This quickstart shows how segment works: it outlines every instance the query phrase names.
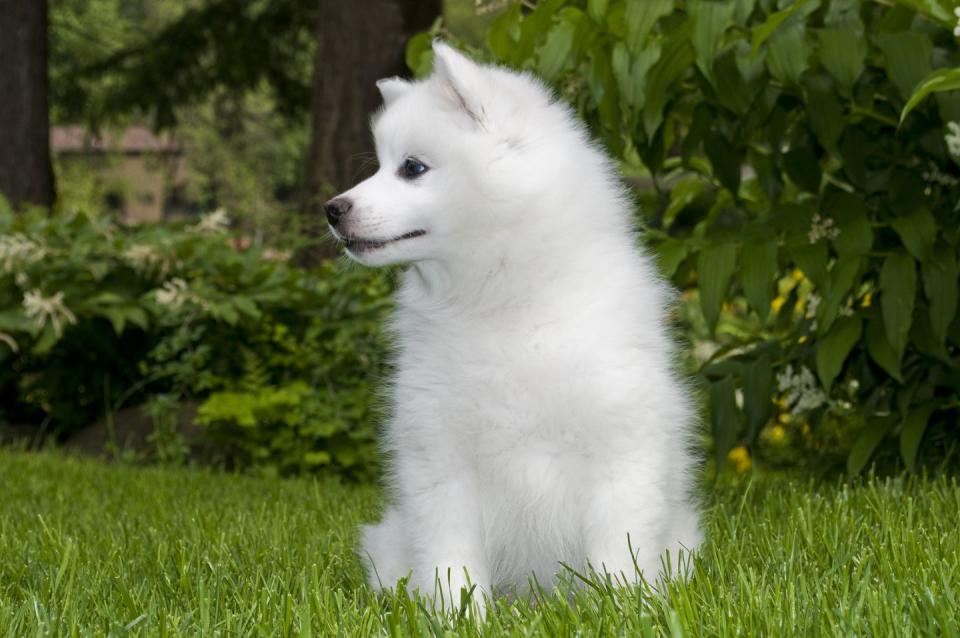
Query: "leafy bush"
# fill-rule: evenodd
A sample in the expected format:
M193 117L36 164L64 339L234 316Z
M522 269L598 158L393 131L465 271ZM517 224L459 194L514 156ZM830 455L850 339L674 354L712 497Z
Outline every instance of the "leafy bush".
M745 446L779 462L813 462L845 456L849 473L858 473L879 450L886 460L896 460L887 444L898 440L901 462L912 469L922 445L932 456L951 452L960 440L956 422L960 396L958 289L960 142L960 60L951 1L907 0L897 3L850 0L592 0L588 1L542 0L536 4L510 3L487 30L488 56L512 67L531 70L557 88L620 160L628 177L648 180L651 186L640 194L640 220L666 274L682 287L697 310L688 323L701 356L698 370L707 384L716 461L721 465L735 446ZM421 34L408 45L408 63L422 75L430 67L429 34Z
M283 473L323 467L363 478L374 472L372 389L385 363L380 325L389 305L390 280L386 274L328 264L311 273L294 267L274 251L242 247L246 241L226 233L227 218L221 211L183 228L144 227L126 228L80 213L13 213L0 209L0 370L1 422L40 423L49 431L66 436L103 414L155 394L200 402L198 418L236 463ZM177 439L165 428L156 435L170 445Z

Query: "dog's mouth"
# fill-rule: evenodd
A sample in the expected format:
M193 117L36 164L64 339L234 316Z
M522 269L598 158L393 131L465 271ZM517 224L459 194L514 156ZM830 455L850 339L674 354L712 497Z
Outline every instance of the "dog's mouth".
M426 231L418 229L404 234L394 238L385 240L377 240L352 237L344 237L343 240L347 249L354 253L364 253L378 250L392 244L422 236L426 234Z

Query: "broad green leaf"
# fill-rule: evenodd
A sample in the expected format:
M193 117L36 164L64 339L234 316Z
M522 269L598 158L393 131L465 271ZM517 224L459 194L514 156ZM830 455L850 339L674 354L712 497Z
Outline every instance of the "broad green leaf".
M943 345L950 327L957 312L958 302L958 286L960 286L960 271L956 256L949 246L940 245L933 253L931 258L922 263L922 269L924 290L929 303L929 316L932 332L937 343Z
M858 316L840 318L828 333L818 340L816 357L818 374L825 389L829 392L833 382L842 369L845 361L855 344L859 341L862 331L862 322Z
M820 59L826 69L835 80L842 93L847 96L851 95L853 86L863 71L868 48L862 27L850 23L841 27L823 29L819 34L820 46Z
M880 444L892 427L894 421L893 417L883 417L868 420L867 425L858 437L852 448L847 460L847 474L852 477L860 474L867 464Z
M822 177L822 170L817 155L810 146L802 146L793 149L784 155L784 167L791 180L800 188L811 193L819 193Z
M891 79L904 99L909 100L918 86L931 72L932 43L928 35L922 32L912 31L905 31L897 33L877 35L877 41L884 54L885 65Z
M696 53L696 62L702 73L713 83L713 64L725 30L732 25L732 16L737 4L732 0L689 0L687 10L693 22L692 42Z
M768 69L775 78L786 84L796 84L803 73L808 67L810 50L806 38L806 31L803 22L791 22L771 37L768 43L766 61Z
M823 209L825 215L834 220L838 234L833 240L834 247L839 256L863 256L871 250L873 243L873 233L869 219L866 205L859 195L853 193L837 192L828 197L824 202Z
M636 109L642 108L645 101L645 91L648 73L653 65L659 60L661 51L659 43L653 43L635 56L631 56L627 48L622 42L618 42L614 47L612 58L612 68L622 97L626 104Z
M773 295L773 286L777 273L777 247L775 241L772 237L766 240L750 242L743 245L741 252L741 263L740 276L746 296L751 306L757 313L762 321L769 317Z
M727 291L736 263L736 247L734 243L710 244L700 252L698 262L698 280L700 295L700 301L704 316L711 331L715 329Z
M740 416L735 397L735 385L732 377L726 376L719 381L712 383L710 387L710 407L711 427L714 439L715 455L716 464L718 469L722 468L726 460L727 455L736 441L740 428Z
M125 303L127 299L125 296L109 291L104 291L87 299L84 304L86 306L111 305L115 305Z
M120 335L123 333L126 322L126 316L123 308L111 307L110 308L101 309L101 314L108 319L113 327L115 334Z
M543 0L536 3L535 9L530 13L523 16L522 20L518 17L514 27L516 44L511 48L510 57L505 59L511 64L518 67L522 66L534 56L537 45L543 41L555 23L558 15L563 20L576 23L581 14L579 9L571 7L563 9L566 0ZM514 3L518 8L522 7L522 3Z
M248 297L238 295L233 298L232 301L235 308L241 313L245 314L254 319L259 318L262 314L253 300Z
M40 356L48 354L60 340L60 335L53 329L51 325L47 324L43 329L38 338L34 343L31 349L32 354Z
M663 227L669 228L677 214L697 199L704 191L708 185L704 178L696 174L692 174L681 178L671 190L669 204L663 215Z
M648 138L652 140L663 119L663 110L670 96L669 90L673 83L682 77L694 62L694 53L690 40L690 22L686 22L671 33L664 44L662 53L658 61L651 70L647 81L643 117L644 130Z
M770 38L779 27L799 9L805 4L806 0L798 0L787 8L769 15L763 24L759 25L753 29L751 38L752 42L752 55L755 57L759 51L760 47Z
M719 103L733 112L741 116L747 112L755 95L755 88L749 85L743 75L738 60L737 52L732 50L723 54L716 59L713 69L714 75L712 82Z
M620 141L619 135L611 135L616 128L618 134L621 121L620 96L615 75L612 68L612 56L608 50L599 44L594 44L589 53L590 64L588 77L593 100L597 104L601 122L608 136L607 142L613 153L619 153L616 143Z
M405 60L408 67L413 73L415 77L423 77L430 73L433 64L432 41L432 36L428 33L420 33L413 36L407 43L405 54Z
M891 222L892 227L896 230L907 249L914 258L921 262L925 261L936 239L937 233L937 223L930 211L924 207L909 215L898 217Z
M210 315L216 319L221 320L230 325L235 325L239 319L238 311L229 303L217 303L209 306Z
M900 123L902 123L908 114L920 104L930 94L948 91L960 90L960 68L950 68L936 70L926 77L915 90L901 112Z
M832 326L841 307L845 304L847 296L857 279L861 265L861 258L854 256L842 256L837 259L830 270L828 279L829 285L824 293L816 314L818 334L825 334Z
M865 339L868 353L876 363L895 379L899 382L903 381L900 369L900 359L887 339L884 325L881 317L877 317L868 322Z
M881 307L887 339L895 352L897 362L901 359L907 344L915 301L916 287L916 271L914 259L907 254L895 253L884 260L880 275Z
M576 25L568 20L561 20L548 33L544 45L540 51L537 69L538 74L548 82L553 82L566 65L573 47Z
M806 93L808 106L806 110L810 126L821 145L833 154L838 156L839 152L837 145L846 123L843 109L834 91L828 87L822 87L809 82Z
M684 242L668 238L658 243L656 249L661 273L667 278L671 278L675 273L680 264L687 257L687 246Z
M20 306L0 311L0 331L9 332L29 332L34 322L26 316Z
M935 404L929 403L921 406L914 406L913 410L904 418L900 439L900 446L901 456L908 470L913 471L921 441L929 423L929 419L935 408Z
M143 308L136 306L126 306L126 320L130 323L144 330L149 329L149 318L146 312Z
M938 340L935 336L929 320L929 311L926 316L917 318L912 325L910 336L910 344L921 354L941 361L951 368L955 367L955 363L946 347L946 343Z
M609 4L609 0L588 0L588 13L593 20L598 23L604 24Z
M760 430L772 416L773 377L772 361L769 354L763 353L753 362L744 364L742 379L742 387L744 398L744 410L748 430L747 434L748 440L753 441Z
M739 26L745 26L756 5L757 0L735 0L734 22Z
M644 47L649 34L658 20L662 17L672 12L674 4L672 0L627 0L625 17L627 30L626 41L629 50L635 54L639 53Z
M805 275L809 279L821 290L828 285L828 264L829 256L826 243L821 241L811 245L804 235L793 242L787 247L796 264Z
M735 146L715 132L709 132L704 140L704 150L711 163L714 175L718 180L734 197L738 195L741 177L741 161L737 154Z
M487 30L486 39L487 45L497 58L513 64L519 62L514 58L521 32L522 8L520 3L511 3L505 10L494 18ZM413 45L413 38L407 46L408 56L408 65L410 65L410 52ZM427 47L429 50L429 34L427 40Z
M332 461L332 457L328 451L312 451L305 454L303 458L305 464L312 467L327 465Z

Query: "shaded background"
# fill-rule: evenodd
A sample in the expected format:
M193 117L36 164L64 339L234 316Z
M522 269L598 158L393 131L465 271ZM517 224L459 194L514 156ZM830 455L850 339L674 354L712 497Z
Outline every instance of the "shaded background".
M363 481L377 476L374 428L381 415L375 389L390 370L381 324L389 311L395 272L359 270L338 262L318 207L328 197L375 170L367 119L380 102L373 82L388 75L422 76L430 71L430 39L444 36L479 59L534 72L568 102L615 158L634 197L643 240L683 297L670 316L704 410L703 442L712 472L763 467L856 475L873 463L886 472L956 463L960 398L958 284L960 241L960 57L954 0L659 0L423 1L211 0L0 0L0 270L0 438L33 447L49 444L139 462L200 462L267 473L331 472Z

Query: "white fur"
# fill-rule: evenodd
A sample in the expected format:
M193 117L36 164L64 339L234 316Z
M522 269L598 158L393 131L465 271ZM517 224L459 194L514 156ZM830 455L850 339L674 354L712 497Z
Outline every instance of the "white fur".
M658 576L664 551L694 550L701 541L698 516L690 497L692 457L687 448L693 419L687 389L674 376L672 347L664 322L669 296L631 230L631 208L610 161L592 143L568 110L531 76L476 64L445 45L435 43L435 73L425 81L405 84L395 78L381 84L387 106L373 119L380 172L343 194L354 207L334 232L339 236L385 241L419 229L427 234L350 255L365 265L407 263L392 327L399 348L390 396L392 415L384 431L392 500L379 524L364 527L362 549L372 586L390 588L404 575L423 592L435 592L436 575L457 601L467 578L485 592L524 589L533 573L541 585L552 586L562 563L635 577L634 561L649 581ZM400 178L396 170L412 155L431 168L412 182Z

